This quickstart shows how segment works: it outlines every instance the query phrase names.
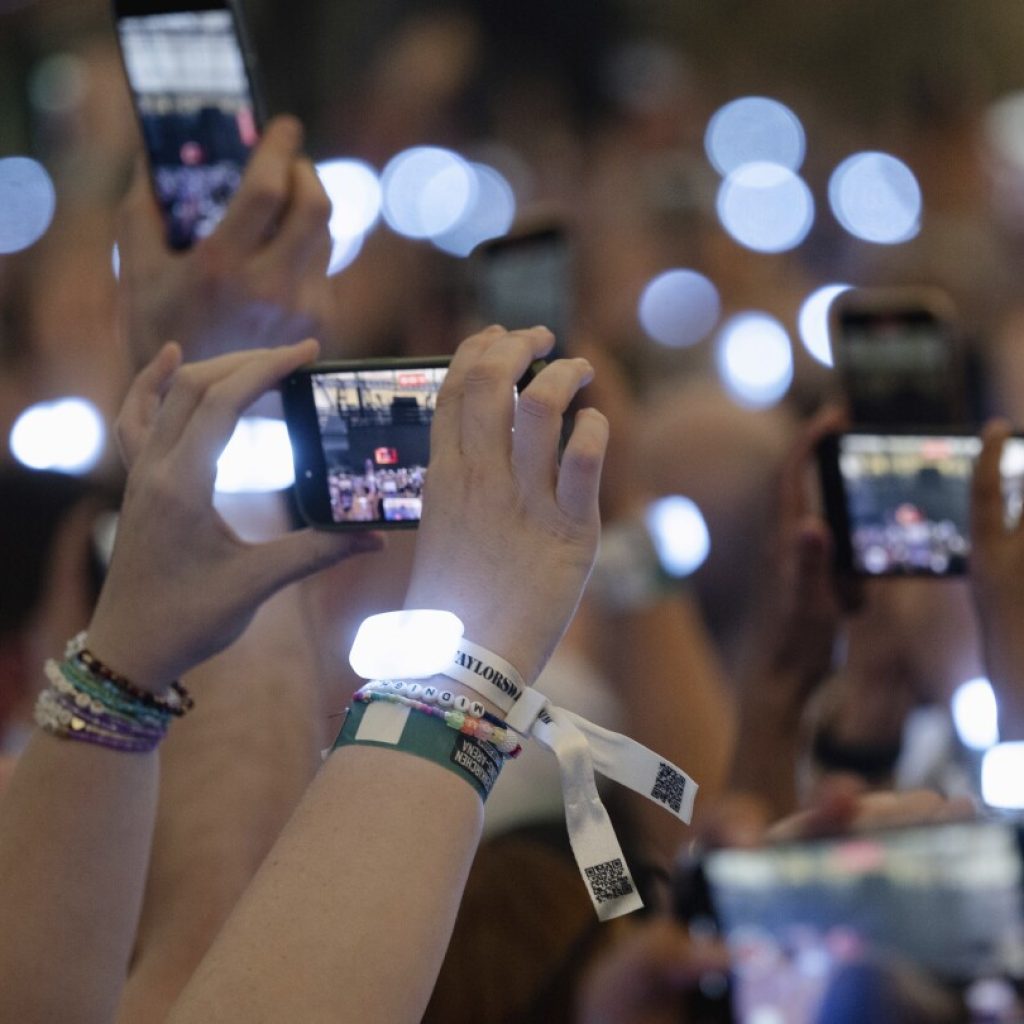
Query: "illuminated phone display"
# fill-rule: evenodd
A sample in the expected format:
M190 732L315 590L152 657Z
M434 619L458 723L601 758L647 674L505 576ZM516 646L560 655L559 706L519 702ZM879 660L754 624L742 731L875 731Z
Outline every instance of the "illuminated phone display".
M146 13L119 17L117 24L125 67L130 83L151 168L154 189L168 225L168 243L179 250L212 233L238 187L250 152L258 140L258 120L253 93L233 11L223 9Z

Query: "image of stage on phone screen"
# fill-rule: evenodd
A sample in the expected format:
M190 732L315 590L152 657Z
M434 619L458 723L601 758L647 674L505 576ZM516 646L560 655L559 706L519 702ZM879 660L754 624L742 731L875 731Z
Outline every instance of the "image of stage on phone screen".
M406 369L396 368L314 374L311 381L326 474L331 516L335 523L419 521L421 514L423 489L429 458L429 433L438 391L446 373L446 367L421 367Z
M133 90L156 193L168 223L168 242L174 248L185 248L214 231L239 184L250 152L258 138L258 124L251 87L231 10L222 9L163 13L118 18L118 26L127 74Z
M949 575L965 573L969 554L970 490L974 464L981 447L980 439L972 436L848 434L838 439L838 458L842 496L832 499L842 502L848 525L850 567L856 572L868 575L905 574ZM1001 466L1008 521L1019 519L1024 488L1024 444L1015 437L1005 445Z

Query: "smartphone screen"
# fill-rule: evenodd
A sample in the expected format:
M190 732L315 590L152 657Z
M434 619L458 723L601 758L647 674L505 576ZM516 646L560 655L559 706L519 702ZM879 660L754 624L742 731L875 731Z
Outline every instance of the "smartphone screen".
M292 375L283 384L284 407L295 458L297 498L305 518L314 525L341 528L370 528L416 526L421 518L423 489L428 467L430 429L438 393L447 371L448 359L416 362L399 360L388 364L326 365Z
M975 436L848 433L827 438L819 452L826 512L834 534L839 569L861 575L954 575L966 572L969 553L970 490L974 464L982 444ZM1024 439L1015 436L1005 443L1001 465L1007 522L1015 522L1020 518L1024 488Z
M564 353L571 322L571 254L567 234L559 227L549 227L540 230L495 240L481 245L474 253L474 284L476 315L482 324L500 324L511 330L543 325L555 334L556 348L550 355L550 359L560 358Z
M832 341L836 362L855 424L880 427L962 427L965 421L966 391L954 335L950 305L941 294L865 290L846 293L837 299L831 317Z
M915 982L954 985L970 1008L973 985L1002 985L1007 998L1016 1002L1015 983L1024 977L1024 894L1020 839L1014 825L997 821L976 821L890 830L854 836L707 854L703 867L719 926L732 953L732 1012L738 1024L812 1024L883 1019L931 1019L900 1015L898 1002L915 994ZM883 1016L872 1015L872 998L882 992L889 1003ZM985 1021L1021 1018L985 1016Z
M146 11L145 0L122 0L115 4L120 43L150 165L154 189L167 223L168 241L171 247L183 250L213 231L238 187L250 152L258 140L259 123L255 100L236 17L231 7L199 1L192 10Z

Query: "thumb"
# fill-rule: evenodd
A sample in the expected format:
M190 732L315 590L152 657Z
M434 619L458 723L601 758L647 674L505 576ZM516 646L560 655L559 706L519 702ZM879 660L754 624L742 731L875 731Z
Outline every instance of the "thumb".
M261 584L260 589L268 596L284 586L352 556L383 549L384 537L378 532L338 532L306 528L255 546L250 550Z

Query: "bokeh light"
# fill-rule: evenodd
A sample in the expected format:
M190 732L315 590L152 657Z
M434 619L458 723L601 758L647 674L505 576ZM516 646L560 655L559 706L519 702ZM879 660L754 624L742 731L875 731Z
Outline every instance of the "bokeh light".
M837 220L849 233L862 240L879 244L899 244L910 240L919 233L922 210L922 193L913 171L896 157L882 152L862 152L847 158L833 172L829 185L830 205Z
M725 230L739 243L758 252L777 253L792 249L805 239L814 221L814 201L810 190L804 181L792 171L778 164L759 162L742 165L726 177L719 189L716 205L718 216Z
M332 207L330 226L332 237L342 236L348 238L365 233L373 227L380 216L382 195L380 181L375 170L363 161L352 159L336 159L319 163L315 167L319 177L331 201Z
M791 384L793 376L793 355L789 335L781 323L767 314L756 312L747 312L736 315L728 320L719 334L716 355L718 370L723 383L729 393L739 404L753 408L763 408L773 405L783 397Z
M516 200L512 187L502 174L494 168L483 163L473 163L469 165L475 177L476 183L474 198L462 217L448 230L432 238L433 244L444 251L459 257L468 256L476 246L488 240L506 235L515 220L516 210Z
M464 217L475 201L477 186L476 174L466 161L456 153L437 147L423 146L401 152L388 163L382 174L383 204L382 212L387 223L396 232L410 238L427 239L439 236L450 230Z
M218 461L215 488L218 493L252 493L282 490L294 484L294 459L286 425L283 420L254 416L241 418Z
M0 160L0 254L11 254L27 248L35 243L46 231L52 220L56 205L56 193L48 172L39 162L26 157L9 157Z
M721 175L728 175L748 163L766 162L781 166L795 172L802 165L806 150L805 133L799 118L784 104L766 97L751 96L737 99L721 107L710 119L704 138L705 150L709 160Z
M675 348L685 347L699 342L713 330L720 316L721 304L717 289L709 279L695 271L684 269L673 269L660 274L647 284L642 293L638 305L638 318L645 332L654 340L664 345Z
M87 68L82 58L70 53L58 53L41 60L31 74L28 85L29 96L33 106L45 113L59 115L73 113L85 97L88 86Z
M1017 170L1024 169L1024 91L1015 91L1004 96L990 106L985 116L985 129L987 140L1001 158Z
M969 748L977 750L986 750L998 743L999 737L997 704L995 694L989 681L984 678L976 678L959 685L951 697L951 710L955 729L962 743Z
M672 495L657 500L648 505L644 518L663 569L672 576L683 577L689 575L702 565L710 552L710 535L704 518L698 506L689 498L679 495Z
M381 215L382 193L380 180L375 170L363 161L351 159L336 159L317 163L316 170L332 204L329 228L332 240L332 250L328 268L328 274L336 274L352 263L361 250L365 234L373 228Z
M102 456L106 442L106 428L103 418L94 404L83 398L69 397L52 401L38 403L23 411L13 425L9 439L10 450L16 459L28 468L52 470L73 474L85 474L94 468Z
M810 294L801 306L798 316L798 332L804 346L810 355L821 364L829 367L833 366L829 327L829 311L834 299L852 286L845 284L831 284L819 288Z
M984 754L981 771L981 788L983 801L990 806L1007 810L1024 810L1024 742L997 743Z

